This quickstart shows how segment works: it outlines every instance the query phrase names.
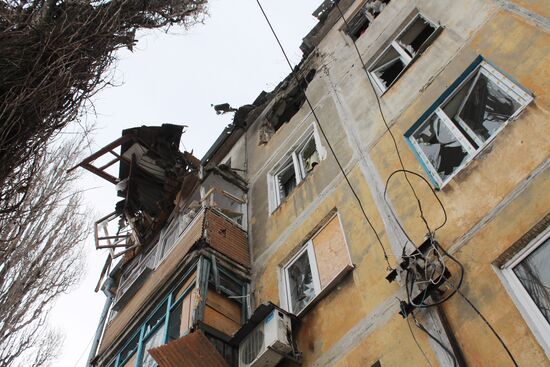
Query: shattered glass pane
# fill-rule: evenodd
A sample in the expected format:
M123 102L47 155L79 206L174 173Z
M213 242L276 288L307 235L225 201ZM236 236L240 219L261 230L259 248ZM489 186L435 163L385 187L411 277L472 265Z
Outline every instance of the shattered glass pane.
M435 29L433 25L421 17L419 15L416 19L399 38L397 41L402 48L410 55L408 56L414 57L420 50L424 44L435 31Z
M547 321L550 323L550 238L547 238L537 249L530 254L512 269L541 312Z
M300 312L315 296L315 291L312 272L307 251L305 251L292 265L288 267L287 271L288 273L291 307L292 311L296 314Z
M480 73L477 80L458 115L471 130L483 141L487 140L520 108L520 104L512 98L501 88L494 82L484 75Z
M307 143L302 152L301 156L304 163L305 174L309 173L319 162L319 158L318 153L316 147L314 138L311 138Z
M381 81L385 88L388 88L399 76L406 66L401 59L397 57L389 63L382 67L374 71L374 73L380 81Z
M148 351L163 344L164 344L165 328L161 327L146 341L143 347L144 349L143 358L141 366L144 367L153 367L157 366L155 361Z
M296 186L296 177L293 164L292 163L280 173L277 177L279 184L281 200L287 197Z
M426 122L423 126L418 129L413 135L414 138L434 168L438 173L442 181L443 181L457 169L467 157L468 153L439 117L434 113Z

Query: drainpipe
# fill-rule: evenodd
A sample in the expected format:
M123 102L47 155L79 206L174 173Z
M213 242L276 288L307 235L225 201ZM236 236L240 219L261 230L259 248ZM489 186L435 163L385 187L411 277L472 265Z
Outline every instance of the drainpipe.
M102 291L106 294L106 299L104 307L100 317L99 323L96 331L91 349L88 357L88 361L85 367L93 367L91 362L96 355L96 354L104 327L106 322L108 313L110 308L113 301L114 295L111 291L111 289L114 285L114 281L112 277L108 277L102 287Z

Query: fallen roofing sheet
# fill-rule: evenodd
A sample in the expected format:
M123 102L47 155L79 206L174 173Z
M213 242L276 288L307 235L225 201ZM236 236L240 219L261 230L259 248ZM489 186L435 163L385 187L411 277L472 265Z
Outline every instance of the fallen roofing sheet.
M214 346L201 331L196 331L181 338L156 348L149 350L149 352L154 359L158 363L159 367L229 367L227 363Z

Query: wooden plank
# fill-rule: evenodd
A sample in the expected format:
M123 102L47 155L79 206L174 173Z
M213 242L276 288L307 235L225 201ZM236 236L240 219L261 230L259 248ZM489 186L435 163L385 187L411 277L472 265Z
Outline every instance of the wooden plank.
M179 335L183 335L187 334L191 326L192 301L192 298L193 292L191 292L183 299L182 304L182 311L180 328Z
M68 172L73 170L80 166L84 166L86 164L93 161L99 157L111 151L115 148L123 144L134 137L134 134L128 134L123 136L108 144L91 155L87 157L75 166L69 169Z
M237 302L217 293L214 289L210 288L208 290L206 304L220 313L224 315L233 321L240 324L241 312L241 306Z
M344 269L351 264L349 253L341 228L338 216L336 215L312 238L320 280L321 288L325 287Z
M232 320L225 315L219 312L213 308L207 305L204 311L204 324L205 324L229 336L231 336L239 330L240 324Z

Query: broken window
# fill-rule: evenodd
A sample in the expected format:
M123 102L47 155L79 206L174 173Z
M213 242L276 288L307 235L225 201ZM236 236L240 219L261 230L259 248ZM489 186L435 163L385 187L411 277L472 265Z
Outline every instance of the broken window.
M285 298L281 304L285 304L288 311L298 315L324 290L333 285L352 268L350 257L341 227L338 215L332 214L315 234L306 242L305 246L282 267L282 275Z
M189 275L175 287L171 291L146 317L130 335L128 339L122 343L122 347L115 356L117 362L116 366L123 367L151 367L158 365L147 351L178 338L189 330L189 324L191 317L191 294L195 284L193 275Z
M302 150L301 149L298 155L301 169L304 177L313 170L315 166L319 163L320 159L319 158L319 154L317 150L313 136L311 136L304 146Z
M418 13L404 28L376 60L372 64L368 69L369 74L380 93L385 92L399 77L405 70L433 40L439 28Z
M320 281L316 269L315 258L311 241L309 241L307 245L291 262L285 269L289 306L290 311L297 314L320 292Z
M290 160L276 175L276 179L278 187L279 193L279 198L281 201L287 197L292 191L296 186L296 174L292 160Z
M540 335L539 340L546 350L550 350L550 227L546 227L546 229L541 232L502 267L502 273L509 289L524 316L529 322L531 328L535 329L534 335Z
M386 5L391 0L368 0L361 8L348 22L347 30L347 34L355 41L364 33L369 26L372 21L380 14Z
M543 315L546 321L550 323L550 266L550 238L546 238L539 246L512 268L512 270L534 303Z
M514 117L532 100L531 96L516 85L489 64L483 61L472 71L461 77L449 91L450 96L441 103L432 107L433 112L426 118L418 122L405 134L408 138L428 172L438 187L442 186L482 149L505 125L508 121Z
M173 219L171 224L163 234L161 238L161 244L159 247L157 257L157 262L160 262L165 256L174 246L181 233L180 226L180 217L178 216Z
M312 126L309 130L293 149L287 153L284 160L268 176L270 182L269 183L272 188L270 195L270 200L271 211L278 207L287 196L293 191L297 184L304 180L305 178L324 157L325 152L319 143L319 138L314 128Z
M153 331L150 335L146 337L144 344L144 351L142 355L143 356L142 361L140 367L153 367L157 366L156 362L148 351L153 348L157 347L165 343L165 327L159 327Z

